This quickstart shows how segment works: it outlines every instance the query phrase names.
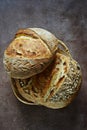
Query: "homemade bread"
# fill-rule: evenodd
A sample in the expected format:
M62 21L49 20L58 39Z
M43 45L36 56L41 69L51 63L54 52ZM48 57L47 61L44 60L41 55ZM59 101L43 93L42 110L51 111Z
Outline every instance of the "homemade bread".
M57 52L55 57L51 64L50 64L48 68L46 68L43 72L32 77L27 79L16 79L12 78L11 80L13 85L13 89L15 94L18 99L19 95L24 98L24 100L20 98L24 103L29 104L43 105L47 107L56 109L65 107L66 106L74 99L80 88L81 80L81 72L79 64L76 61L69 57L62 54L63 53L62 51L59 53ZM27 101L24 101L25 100Z
M23 78L28 78L43 71L51 62L52 61L56 51L58 48L58 41L56 37L54 35L47 31L43 29L38 28L40 29L35 28L29 29L30 28L26 29L21 29L16 33L15 37L6 50L5 49L4 56L4 61L3 59L4 65L6 70L10 76L16 78L20 78L25 79Z
M53 34L43 29L39 28L29 28L25 29L21 29L16 33L15 37L6 50L5 49L4 56L4 60L3 58L4 65L6 70L10 76L12 84L12 88L15 95L20 101L26 104L33 105L41 105L46 106L46 107L55 109L62 108L68 105L74 99L78 92L80 88L82 76L81 74L81 70L80 66L72 57L67 46L60 40L56 38Z

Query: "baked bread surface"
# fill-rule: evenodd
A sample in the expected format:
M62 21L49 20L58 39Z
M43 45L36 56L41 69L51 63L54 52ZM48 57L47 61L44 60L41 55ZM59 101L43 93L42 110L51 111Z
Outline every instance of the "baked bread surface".
M25 29L21 29L17 31L13 40L7 48L4 53L4 60L3 58L4 65L6 70L10 76L12 84L12 88L15 95L20 101L26 104L35 105L41 105L46 106L46 107L55 109L62 108L68 105L76 96L81 86L81 82L82 78L81 69L79 65L72 57L67 46L61 41L58 39L51 33L44 29L38 28L29 28Z
M43 71L51 62L53 60L54 54L56 51L58 47L58 42L59 41L54 40L58 38L53 37L53 36L50 32L50 36L51 34L53 38L51 40L47 39L47 42L43 40L44 38L42 40L43 34L40 33L40 36L34 31L30 29L21 29L16 33L15 37L6 50L5 49L4 56L4 65L6 69L6 70L10 76L16 78L20 78L25 79L23 78L28 78ZM48 43L48 40L50 45L52 41L53 43L56 41L53 48L53 51L52 51L47 43ZM48 31L45 31L45 32L49 34ZM39 32L40 28L38 31Z
M16 88L19 94L27 100L25 103L27 104L30 102L32 102L32 104L41 105L43 105L50 108L56 109L61 108L66 106L74 99L80 88L81 80L81 72L79 64L74 60L72 59L71 58L59 53L56 53L56 55L53 61L49 66L47 69L46 69L41 73L36 75L31 78L25 79L24 80L18 79L11 79L14 86L13 88L15 94L15 88ZM17 94L16 96L18 96Z

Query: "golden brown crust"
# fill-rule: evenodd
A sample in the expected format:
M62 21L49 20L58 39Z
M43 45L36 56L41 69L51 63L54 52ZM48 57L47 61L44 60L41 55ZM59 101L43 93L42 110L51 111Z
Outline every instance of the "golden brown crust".
M59 43L58 39L51 33L48 31L44 29L40 28L29 28L32 30L37 33L40 37L46 44L53 54L55 54L56 50L57 51Z
M27 29L22 29L18 30L16 34L15 33L15 37L18 37L23 35L24 37L24 35L27 36L31 37L35 39L39 39L40 38L38 34L37 36L37 33L36 33L30 29L29 28Z
M14 79L14 83L15 81L17 88L18 86L18 90L22 96L23 97L27 100L30 101L34 102L34 104L44 105L44 106L55 109L61 108L66 106L74 99L80 88L81 80L81 71L79 66L77 62L69 57L67 57L59 53L57 53L55 59L54 57L54 61L50 64L48 68L44 70L45 71L41 73L37 75L36 75L29 79L19 80Z
M3 62L6 69L11 78L12 86L13 91L16 97L22 102L26 104L35 105L41 105L46 106L46 107L55 109L62 108L68 105L74 99L80 88L81 80L81 70L79 65L72 57L66 45L61 41L57 39L54 35L47 31L43 29L39 28L29 28L25 29L21 29L15 34L15 38L14 39L7 48L4 53L4 58ZM59 44L60 46L57 45Z
M13 40L5 51L4 54L4 65L7 71L11 77L18 78L27 78L32 76L36 74L41 72L49 65L53 58L53 55L48 47L45 43L39 36L38 34L37 34L33 31L29 29L23 29L25 30L21 29L23 30L19 30L16 35L15 39Z
M44 58L49 58L51 56L51 52L50 51L47 47L45 43L41 40L39 36L31 30L27 29L26 30L25 29L23 33L23 30L19 30L19 32L15 35L18 35L10 44L6 50L5 53L7 56L13 57L17 58L16 57L24 58L22 57L31 59L33 58L37 59ZM23 35L20 35L20 31L21 33ZM28 34L27 36L24 34ZM35 38L36 37L38 38Z

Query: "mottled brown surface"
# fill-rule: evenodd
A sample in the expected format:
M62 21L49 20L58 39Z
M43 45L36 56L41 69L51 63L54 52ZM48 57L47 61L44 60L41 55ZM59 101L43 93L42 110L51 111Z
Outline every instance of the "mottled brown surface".
M44 1L38 0L0 0L0 72L0 126L0 130L87 130L87 1L85 0L42 0ZM14 36L15 32L20 28L26 28L29 27L41 27L46 29L50 31L55 35L66 43L70 50L74 58L80 63L82 70L83 76L83 80L81 89L78 96L77 97L72 103L72 104L67 107L63 109L56 110L48 109L44 107L40 106L28 106L21 103L17 100L13 94L10 83L9 78L4 69L3 66L2 59L3 61L3 53L5 49Z

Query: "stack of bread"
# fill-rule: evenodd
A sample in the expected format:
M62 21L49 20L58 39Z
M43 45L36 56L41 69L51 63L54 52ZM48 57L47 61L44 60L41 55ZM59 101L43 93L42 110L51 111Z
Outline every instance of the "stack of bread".
M29 28L25 29L21 29L15 34L15 38L13 40L9 45L5 51L3 61L5 68L11 79L12 84L12 88L15 95L20 101L26 104L35 105L41 105L46 106L46 107L55 109L62 108L66 106L71 103L71 102L76 96L80 88L81 80L81 71L80 66L72 57L67 47L63 42L58 39L51 33L46 30L39 28Z

